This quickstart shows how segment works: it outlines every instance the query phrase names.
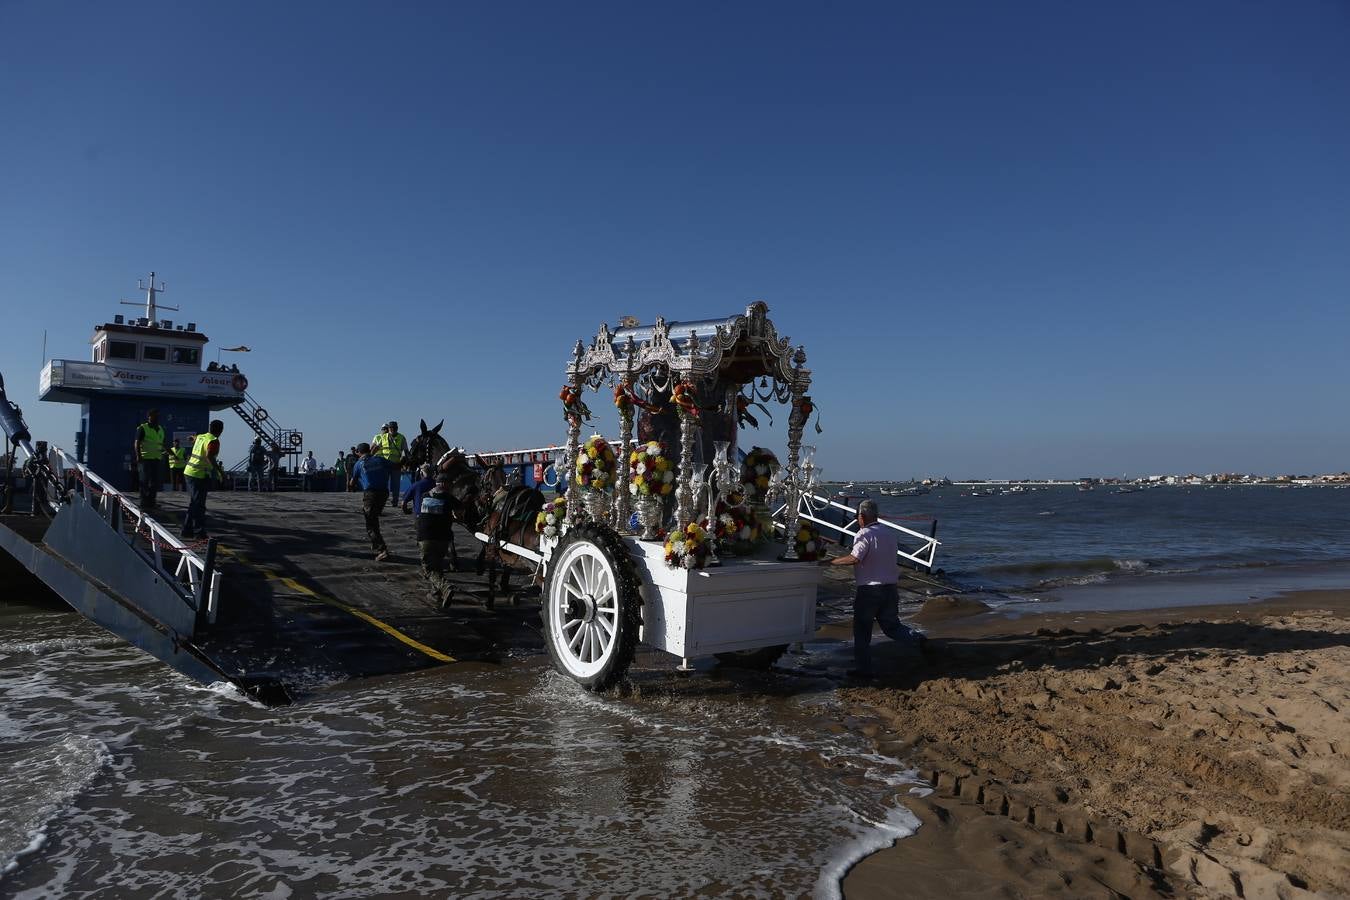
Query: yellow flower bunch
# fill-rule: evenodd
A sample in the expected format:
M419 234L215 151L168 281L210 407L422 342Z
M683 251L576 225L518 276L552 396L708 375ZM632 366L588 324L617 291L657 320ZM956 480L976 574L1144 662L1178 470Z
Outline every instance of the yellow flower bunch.
M667 539L664 547L666 564L672 568L682 568L689 569L700 568L705 564L709 549L709 538L706 530L696 522L691 522L686 528L673 531Z

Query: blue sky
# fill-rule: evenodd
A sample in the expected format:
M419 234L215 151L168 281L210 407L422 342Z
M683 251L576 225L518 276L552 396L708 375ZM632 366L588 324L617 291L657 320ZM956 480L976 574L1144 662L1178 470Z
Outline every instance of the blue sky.
M445 419L451 441L481 447L549 444L564 435L556 395L569 345L623 314L674 319L729 315L762 297L782 330L807 346L826 432L816 440L830 474L853 477L1070 475L1179 470L1323 471L1350 468L1350 351L1350 6L1309 0L1292 3L691 4L98 4L0 3L0 371L39 435L70 443L75 409L35 401L43 328L53 357L85 358L89 333L152 267L170 283L168 296L219 345L249 344L251 389L279 420L304 429L321 457L371 435L381 420ZM225 434L244 448L242 422Z

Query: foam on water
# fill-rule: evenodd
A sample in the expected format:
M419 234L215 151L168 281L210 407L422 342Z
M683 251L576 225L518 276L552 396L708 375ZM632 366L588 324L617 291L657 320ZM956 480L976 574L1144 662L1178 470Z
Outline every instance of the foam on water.
M864 822L870 827L857 837L837 850L822 870L813 893L815 897L835 900L842 897L842 880L852 866L874 852L893 845L895 841L913 835L921 824L915 815L902 805L889 810L883 820Z
M78 621L41 656L0 665L0 750L26 762L70 759L61 772L5 840L6 890L25 899L64 893L191 894L206 882L219 892L266 896L405 893L465 896L565 893L676 895L700 891L758 896L807 895L914 826L897 809L895 792L918 779L900 761L876 753L861 737L824 730L841 715L828 682L792 675L768 676L787 697L716 679L647 678L634 698L596 697L553 673L539 658L516 659L496 670L441 669L401 679L347 685L294 708L266 709L229 686L195 686L128 646L91 647ZM30 785L4 785L3 801ZM19 640L0 627L0 644Z
M67 806L111 763L112 757L108 747L99 739L71 733L53 744L0 756L0 876L17 869L20 858L38 851L46 844L48 823Z

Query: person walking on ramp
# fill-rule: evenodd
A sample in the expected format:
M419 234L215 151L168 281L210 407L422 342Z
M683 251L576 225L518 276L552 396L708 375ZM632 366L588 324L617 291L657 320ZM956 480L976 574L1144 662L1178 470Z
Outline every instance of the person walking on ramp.
M870 646L874 621L880 623L884 633L894 641L910 647L927 657L927 639L900 622L898 615L898 587L897 542L892 530L878 524L878 510L875 501L868 499L859 503L857 519L859 529L849 554L831 560L830 565L855 565L854 636L855 668L848 672L849 678L868 679L875 677L871 667Z
M220 450L219 438L225 426L221 420L211 420L207 432L197 435L185 465L184 474L188 486L189 502L180 536L186 539L206 539L205 518L207 495L213 482L223 479L224 471L218 461Z
M377 563L389 559L389 553L381 532L380 517L388 500L389 464L381 457L371 455L371 446L362 442L357 448L359 458L352 470L350 484L363 492L362 507L366 529Z
M408 450L407 440L398 430L398 423L392 420L381 427L381 432L372 438L372 453L383 458L389 464L387 494L391 506L397 506L401 484L401 471L402 461Z
M416 523L421 560L421 572L431 586L431 594L441 608L448 607L454 593L454 585L446 576L447 558L453 547L452 522L451 515L454 501L450 491L452 481L449 475L440 475L431 490L420 495ZM455 568L452 555L450 569Z

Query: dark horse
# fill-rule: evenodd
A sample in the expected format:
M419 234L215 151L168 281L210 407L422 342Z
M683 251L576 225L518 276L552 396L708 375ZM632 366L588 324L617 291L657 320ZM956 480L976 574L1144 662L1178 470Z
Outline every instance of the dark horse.
M538 551L539 536L535 528L535 519L544 502L544 495L539 489L520 486L508 487L504 466L500 461L490 466L480 455L474 457L477 470L462 450L451 447L440 434L444 420L432 429L427 428L425 421L420 422L420 434L413 439L408 450L408 460L413 469L429 463L435 467L439 475L450 475L451 481L450 492L455 501L453 519L471 532L489 536L477 558L477 572L488 571L488 606L493 604L497 588L497 570L501 569L500 592L510 595L509 577L512 568L534 572L536 563L506 549L504 544L513 544L531 551Z

